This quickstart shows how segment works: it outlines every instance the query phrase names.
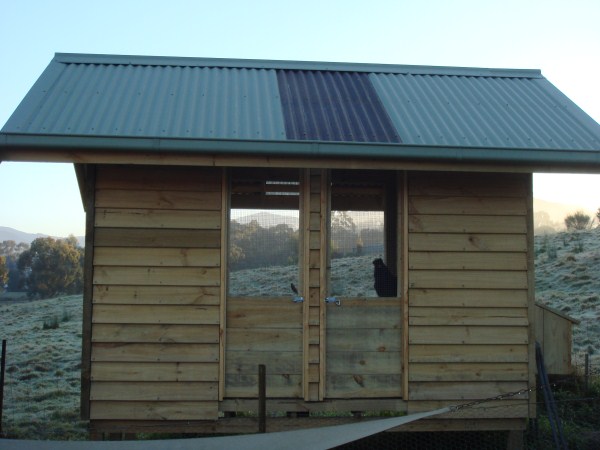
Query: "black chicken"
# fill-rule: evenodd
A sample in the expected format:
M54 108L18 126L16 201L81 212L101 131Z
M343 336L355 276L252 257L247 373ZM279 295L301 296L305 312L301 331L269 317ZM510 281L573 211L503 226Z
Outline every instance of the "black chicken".
M374 288L379 297L397 297L397 277L394 276L381 258L378 258L373 261L374 269Z

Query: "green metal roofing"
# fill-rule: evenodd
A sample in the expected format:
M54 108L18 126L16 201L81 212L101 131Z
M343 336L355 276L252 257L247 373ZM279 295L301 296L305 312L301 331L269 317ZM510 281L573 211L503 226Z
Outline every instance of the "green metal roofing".
M0 149L41 148L50 150L64 148L246 154L385 158L496 162L520 162L534 164L574 165L600 164L600 126L559 91L536 70L523 70L250 60L101 55L57 54L0 132Z

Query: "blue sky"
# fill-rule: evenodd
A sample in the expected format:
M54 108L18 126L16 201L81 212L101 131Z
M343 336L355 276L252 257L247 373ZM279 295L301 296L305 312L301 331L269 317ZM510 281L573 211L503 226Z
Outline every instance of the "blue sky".
M3 125L56 52L125 54L326 61L542 69L542 74L596 120L600 122L600 0L478 0L312 1L293 2L264 0L244 1L127 0L94 2L63 0L0 0L0 125ZM72 165L46 164L2 163L0 167L0 224L29 232L40 232L60 236L84 234L84 217ZM534 195L543 199L579 204L593 211L600 206L600 176L535 176Z

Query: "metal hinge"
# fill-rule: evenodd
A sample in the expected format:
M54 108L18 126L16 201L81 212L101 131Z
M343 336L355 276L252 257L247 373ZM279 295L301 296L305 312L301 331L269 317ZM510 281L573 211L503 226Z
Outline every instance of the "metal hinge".
M327 304L333 303L337 305L337 306L341 306L341 300L335 297L326 297L325 299L325 303L329 303Z

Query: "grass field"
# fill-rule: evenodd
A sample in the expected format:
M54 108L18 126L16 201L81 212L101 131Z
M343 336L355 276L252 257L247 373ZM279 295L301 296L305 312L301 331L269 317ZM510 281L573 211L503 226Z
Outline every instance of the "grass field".
M3 430L9 437L37 439L84 439L86 435L85 423L79 420L79 406L82 296L61 297L45 300L29 301L12 294L0 296L0 338L8 340L8 351L3 421ZM580 325L574 327L573 349L576 358L587 352L591 354L596 367L600 367L600 230L577 233L565 233L536 237L536 281L537 299L581 321ZM349 295L372 295L370 278L372 257L342 258L335 263L332 277L340 292ZM254 285L253 293L267 293L277 289L287 292L289 283L294 281L293 269L276 267L272 272L263 272L260 285ZM237 272L232 279L241 289L247 289L254 274L249 272Z
M86 426L79 419L79 406L81 349L82 296L70 296L45 300L27 301L0 299L0 326L2 338L7 340L7 354L3 424L3 431L8 435L16 438L61 439L85 438Z

